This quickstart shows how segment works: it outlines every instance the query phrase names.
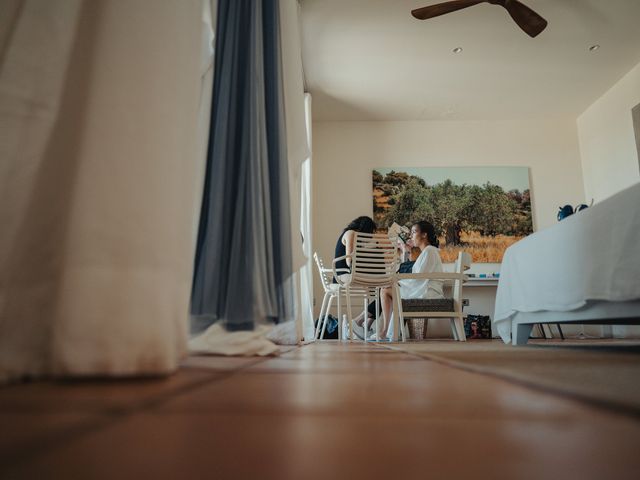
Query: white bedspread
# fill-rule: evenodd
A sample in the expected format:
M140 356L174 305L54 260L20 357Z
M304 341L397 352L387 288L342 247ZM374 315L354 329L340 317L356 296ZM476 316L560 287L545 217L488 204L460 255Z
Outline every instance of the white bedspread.
M552 227L535 233L516 243L506 250L501 268L493 322L505 343L511 343L511 317L518 312L559 311L571 311L584 306L588 300L625 301L640 299L640 182L591 207L567 218Z

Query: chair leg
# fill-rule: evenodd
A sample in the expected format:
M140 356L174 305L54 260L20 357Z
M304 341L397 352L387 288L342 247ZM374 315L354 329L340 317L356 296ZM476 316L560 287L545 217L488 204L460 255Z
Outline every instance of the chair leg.
M376 332L376 336L379 332L379 319L380 315L379 311L380 293L380 288L376 288L375 291L375 311L376 313L374 319L374 331Z
M450 321L450 327L452 334L453 339L456 341L458 341L459 340L457 331L455 323L454 318L451 318Z
M334 298L332 294L329 298L326 310L325 311L325 315L323 321L322 331L321 334L321 338L323 338L326 330L326 326L328 322L328 318L332 302Z
M365 335L365 341L366 339L367 326L368 316L368 312L369 298L368 294L365 294L364 301L363 319L363 323Z
M394 301L392 311L392 315L393 319L389 321L393 321L393 336L392 340L397 342L400 338L404 343L406 340L406 333L404 327L404 318L402 308L402 300L400 296L400 290L396 282L393 287L393 299Z
M466 342L466 337L464 331L464 326L462 317L456 317L454 321L455 321L455 325L458 337L458 341Z
M375 324L374 330L378 339L382 338L386 338L389 326L384 322L384 318L381 312L381 288L375 288L375 308L376 312L375 319ZM383 328L380 327L380 323L381 319L383 323Z
M364 340L365 344L368 340L367 339L368 328L372 325L369 322L368 307L370 302L373 300L368 289L365 294L366 298L363 313L363 321L362 325L364 333Z
M343 321L341 303L342 292L341 289L338 291L337 300L337 315L338 321L339 335L339 340L343 340Z
M382 289L378 289L376 297L376 311L375 320L379 322L380 321L385 321L383 314L382 300L381 293ZM385 324L388 332L389 327L390 326ZM393 311L393 307L391 310Z
M565 338L563 334L562 330L560 326L560 324L556 324L557 327L561 338L563 340L565 340Z
M396 342L402 339L403 334L401 325L402 317L401 309L397 300L396 301L397 297L394 291L394 297L392 310L391 317L388 322L392 323L393 327L392 341Z
M328 292L326 292L323 298L322 304L318 318L318 321L316 326L315 337L316 341L322 337L319 337L320 331L322 327L321 323L322 323L326 322L325 317L325 310L328 298L332 295Z
M352 318L351 300L351 296L349 287L346 287L346 292L347 314L347 318L349 331L348 336L349 341L353 340L353 334L351 322L353 317Z

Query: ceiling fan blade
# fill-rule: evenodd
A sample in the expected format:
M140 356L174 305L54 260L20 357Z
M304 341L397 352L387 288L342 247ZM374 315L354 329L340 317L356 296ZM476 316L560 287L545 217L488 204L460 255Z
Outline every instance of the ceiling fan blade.
M516 0L503 0L499 2L496 2L504 7L519 27L531 37L535 37L545 29L547 25L547 21L533 10Z
M486 2L488 0L454 0L445 2L412 10L411 13L415 18L422 20L432 18L458 10L472 6L477 4Z

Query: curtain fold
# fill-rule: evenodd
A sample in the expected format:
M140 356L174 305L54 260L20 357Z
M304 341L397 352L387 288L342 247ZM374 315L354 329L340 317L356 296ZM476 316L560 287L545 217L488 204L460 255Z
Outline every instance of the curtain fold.
M308 294L309 288L307 270L311 257L311 240L309 218L310 206L306 181L309 181L304 165L308 163L310 156L310 146L306 118L307 114L302 63L300 21L300 4L295 0L281 0L280 4L284 94L290 191L290 213L292 222L291 235L292 257L293 269L296 273L295 317L298 321L296 325L298 339L310 338L308 324L313 322L311 305L312 301Z
M0 1L0 148L0 221L3 230L0 240L0 379L45 375L152 375L172 372L185 352L193 255L193 207L198 167L198 114L202 97L202 0L150 3L145 0L68 0L61 2L38 0Z
M289 179L282 71L279 4L276 0L219 0L217 13L216 50L210 136L204 190L196 252L191 305L191 312L199 330L221 319L228 330L251 330L256 321L282 321L293 317L293 275Z
M302 335L305 340L314 340L315 334L313 311L313 275L312 254L313 250L312 239L312 171L312 157L309 153L309 157L303 162L301 170L301 209L300 228L305 240L303 244L303 249L306 260L299 273L301 281L301 309ZM311 116L312 100L310 93L306 93L304 97L305 109L305 133L309 152L312 144L312 120Z
M62 260L58 246L63 241L68 215L69 195L64 193L59 195L44 178L48 173L65 193L71 187L72 176L56 175L55 169L74 168L71 161L61 159L57 166L51 165L48 152L55 149L53 138L60 138L65 132L59 130L57 121L67 103L65 83L74 53L83 1L71 1L59 6L24 0L0 3L2 21L0 69L0 195L0 223L2 227L0 238L0 380L19 376L44 374L50 369L53 325L41 317L50 314L55 304L62 268ZM48 240L44 245L39 240L46 236ZM72 140L71 134L67 133L66 138Z

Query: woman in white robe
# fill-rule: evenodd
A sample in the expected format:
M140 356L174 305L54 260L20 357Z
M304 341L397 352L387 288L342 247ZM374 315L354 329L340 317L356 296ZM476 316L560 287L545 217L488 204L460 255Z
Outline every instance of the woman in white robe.
M410 244L419 248L421 252L412 269L412 273L426 273L443 272L443 269L438 247L439 243L432 223L421 221L412 225L411 230ZM425 279L405 279L399 281L400 294L402 299L439 298L444 298L442 281ZM387 327L391 329L391 314L393 302L393 289L386 288L381 291L381 300L383 309L384 329L378 332L378 338L386 337Z

